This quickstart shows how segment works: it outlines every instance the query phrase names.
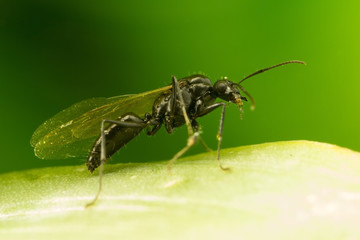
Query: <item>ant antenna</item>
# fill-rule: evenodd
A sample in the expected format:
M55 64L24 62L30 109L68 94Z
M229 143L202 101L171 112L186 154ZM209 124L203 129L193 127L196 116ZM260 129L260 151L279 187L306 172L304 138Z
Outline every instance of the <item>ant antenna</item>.
M306 65L306 63L302 61L294 60L290 60L292 61L288 61L272 66L267 68L261 69L247 76L241 80L238 84L242 83L245 80L260 73L262 73L268 70L284 65L292 63L297 63L301 64Z

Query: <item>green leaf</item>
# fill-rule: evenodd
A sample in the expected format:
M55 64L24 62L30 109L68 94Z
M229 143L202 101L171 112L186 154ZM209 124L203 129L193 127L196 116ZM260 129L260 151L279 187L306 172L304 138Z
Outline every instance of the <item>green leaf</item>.
M360 153L329 144L305 141L289 141L247 146L221 150L222 165L231 167L231 172L222 171L217 167L215 151L181 159L174 165L172 175L168 174L166 168L167 162L119 164L106 164L103 182L103 191L96 205L87 209L83 207L94 198L98 185L98 176L89 174L85 166L44 168L0 175L0 239L162 239L360 239Z

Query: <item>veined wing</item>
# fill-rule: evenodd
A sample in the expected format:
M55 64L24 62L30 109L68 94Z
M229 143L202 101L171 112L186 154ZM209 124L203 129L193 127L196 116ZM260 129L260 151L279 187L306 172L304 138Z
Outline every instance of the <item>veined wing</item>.
M35 155L42 159L59 159L71 157L82 157L87 155L95 138L100 135L101 123L103 119L110 119L115 120L122 115L128 112L131 112L143 117L145 113L151 112L153 104L157 97L167 90L171 89L171 85L151 91L133 95L128 95L110 98L97 98L85 100L75 104L68 108L60 112L42 124L34 133L30 142L34 149Z

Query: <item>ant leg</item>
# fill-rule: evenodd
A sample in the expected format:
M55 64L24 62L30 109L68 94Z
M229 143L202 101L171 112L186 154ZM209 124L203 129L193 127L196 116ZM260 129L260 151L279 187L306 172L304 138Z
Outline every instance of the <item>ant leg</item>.
M220 158L220 154L222 139L223 128L225 113L226 106L225 103L223 103L221 117L220 122L219 131L217 135L218 142L217 157L218 166L223 170L225 171L229 171L232 170L228 167L224 167L221 165Z
M114 124L126 128L138 128L138 130L134 132L133 131L133 136L128 139L126 140L128 141L123 140L122 144L124 144L131 140L134 137L139 133L141 132L141 130L145 128L147 124L140 118L136 116L132 115L127 115L123 117L121 117L122 120L126 120L130 119L134 122L118 121L110 120L106 119L102 121L101 125L100 148L100 159L99 180L99 186L98 191L95 197L90 203L86 204L86 208L94 205L99 197L102 189L102 185L103 169L104 164L107 159L106 148L106 136L105 129L105 124L108 123ZM95 169L89 169L91 172ZM95 142L98 143L98 141Z
M199 140L201 144L202 144L206 151L210 152L213 151L212 149L208 147L204 140L202 139L200 135L199 136ZM199 125L194 119L192 122L192 127L196 133L197 132L199 131Z
M148 128L147 135L151 136L155 135L156 132L161 128L161 124L158 124L154 126L151 130L149 129Z
M175 76L172 76L173 94L174 103L172 107L175 108L175 102L176 102L174 97L176 97L176 94L179 99L181 110L182 110L186 125L187 125L188 131L189 136L195 135L190 121L185 108L185 105L178 82Z
M211 112L221 106L222 106L222 111L221 115L220 122L219 130L217 136L218 142L217 157L218 165L222 170L229 171L230 169L231 168L224 167L221 165L220 158L220 154L222 139L223 128L224 120L225 115L226 103L222 102L219 102L209 106L205 109L202 112L198 113L197 117L203 116Z
M179 158L187 151L193 146L196 141L198 136L199 136L198 132L195 132L193 135L188 138L188 141L186 146L182 149L168 162L167 169L169 173L170 174L171 174L171 170L172 166L176 161Z
M181 109L188 129L188 134L189 136L187 141L187 145L176 154L175 155L169 162L167 166L168 171L171 175L171 170L172 166L176 161L179 158L195 144L199 136L199 132L194 132L190 121L185 108L185 105L178 82L175 76L172 76L173 96L173 100L175 103L175 97L177 96L179 100ZM175 107L175 104L172 104L173 108Z
M199 140L201 144L202 144L206 151L210 152L213 151L210 147L208 147L204 140L200 137L200 134L199 136Z

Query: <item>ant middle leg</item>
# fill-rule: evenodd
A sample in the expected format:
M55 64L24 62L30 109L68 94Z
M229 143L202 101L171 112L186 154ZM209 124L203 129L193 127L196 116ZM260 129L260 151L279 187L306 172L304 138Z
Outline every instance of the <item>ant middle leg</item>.
M167 166L168 171L171 175L171 170L172 166L176 161L179 158L193 146L199 138L199 133L198 131L194 131L193 127L189 119L187 112L186 112L184 100L177 80L175 76L173 76L172 79L172 90L173 88L171 101L172 110L171 108L172 113L172 115L175 110L176 102L176 98L179 101L181 110L183 114L184 119L187 126L189 136L187 141L187 145L176 154L174 156L169 162Z
M199 133L198 139L205 149L205 150L209 152L214 151L209 147L208 147L204 140L201 137ZM193 128L195 132L199 132L199 124L195 121L197 120L193 120L191 123L192 127Z

